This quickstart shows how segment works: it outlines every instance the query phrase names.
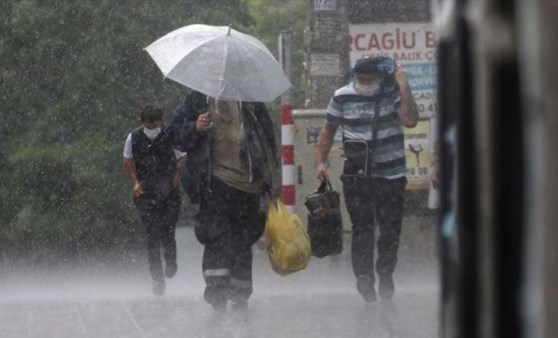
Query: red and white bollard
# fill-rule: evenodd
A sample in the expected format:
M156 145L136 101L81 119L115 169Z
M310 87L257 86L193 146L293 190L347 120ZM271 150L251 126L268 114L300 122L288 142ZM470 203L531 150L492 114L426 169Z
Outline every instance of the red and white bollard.
M294 150L294 139L293 130L294 126L292 114L292 105L286 104L281 106L281 143L282 165L282 202L291 212L295 212L295 173Z

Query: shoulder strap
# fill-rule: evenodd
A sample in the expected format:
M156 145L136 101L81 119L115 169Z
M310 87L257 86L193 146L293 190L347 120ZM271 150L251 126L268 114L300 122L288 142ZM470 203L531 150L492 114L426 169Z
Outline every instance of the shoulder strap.
M372 124L372 133L371 148L370 146L371 151L369 155L369 160L370 166L372 166L374 162L375 148L377 141L378 127L378 123L380 116L380 104L381 100L379 98L375 103L374 110L374 114ZM367 169L372 169L371 167Z

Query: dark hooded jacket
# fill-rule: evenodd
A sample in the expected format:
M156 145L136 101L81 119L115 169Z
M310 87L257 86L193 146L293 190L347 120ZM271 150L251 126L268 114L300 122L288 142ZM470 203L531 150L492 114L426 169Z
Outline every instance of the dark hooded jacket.
M208 133L196 131L196 118L207 111L208 107L207 96L196 91L192 91L183 97L180 103L175 109L168 130L172 136L175 146L182 151L187 152L187 165L183 171L182 180L183 186L192 203L199 203L202 193L207 190L211 177L211 138ZM265 159L261 158L261 152L256 151L255 128L255 123L245 105L243 105L242 114L242 119L246 136L246 153L251 159L250 174L256 179L261 178ZM264 103L254 103L256 107L255 115L263 133L263 142L267 143L271 151L276 156L270 161L278 168L279 160L273 125ZM264 184L264 193L270 193L272 187Z

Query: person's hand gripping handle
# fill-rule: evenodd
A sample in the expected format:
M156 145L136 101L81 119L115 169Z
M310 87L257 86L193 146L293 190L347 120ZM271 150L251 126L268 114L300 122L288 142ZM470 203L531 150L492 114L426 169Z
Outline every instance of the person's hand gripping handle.
M327 168L325 163L318 163L316 169L316 176L321 182L325 181L329 178Z
M197 117L196 124L196 129L199 131L206 131L210 129L213 125L213 123L211 120L211 116L209 112L206 112L201 114Z

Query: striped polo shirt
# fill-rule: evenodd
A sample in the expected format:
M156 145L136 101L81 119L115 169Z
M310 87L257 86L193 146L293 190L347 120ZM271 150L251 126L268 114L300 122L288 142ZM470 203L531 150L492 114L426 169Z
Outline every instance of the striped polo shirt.
M377 134L375 143L371 148L373 153L372 172L373 176L391 179L402 177L406 175L406 167L404 137L404 130L399 118L400 98L398 87L379 89L375 94L368 96L357 93L354 82L335 91L327 109L326 122L338 126L342 126L343 140L360 140L373 141L374 124L376 122ZM379 107L378 121L374 122L375 116L375 108L378 103Z

